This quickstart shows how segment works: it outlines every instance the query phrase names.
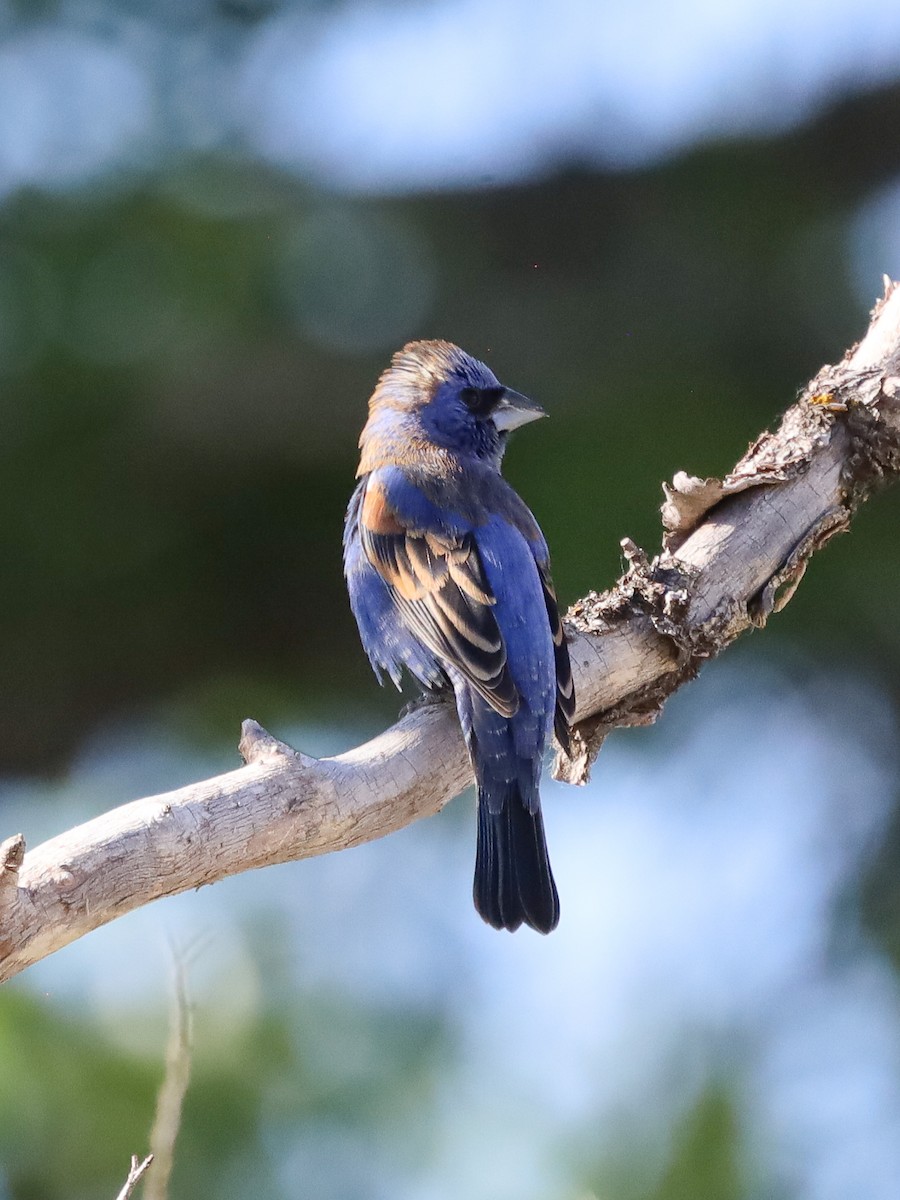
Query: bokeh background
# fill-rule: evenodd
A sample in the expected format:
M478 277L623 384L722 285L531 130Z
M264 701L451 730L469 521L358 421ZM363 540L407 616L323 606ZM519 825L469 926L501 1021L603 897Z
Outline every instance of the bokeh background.
M617 577L622 535L656 550L661 479L725 471L813 373L860 335L885 271L900 276L900 7L891 0L586 1L582 0L0 0L0 521L3 687L0 702L0 831L36 842L113 805L234 767L239 721L249 715L311 754L338 752L385 727L402 703L371 678L344 600L338 544L367 395L393 350L415 336L459 341L553 414L514 439L506 471L543 522L564 603ZM173 953L187 962L196 1020L195 1064L173 1176L172 1196L283 1200L895 1200L900 1192L900 850L898 725L900 496L884 493L814 562L790 608L671 701L659 726L611 738L587 789L546 785L547 820L564 917L552 938L498 936L478 922L469 899L474 840L471 796L381 844L243 877L136 912L30 970L0 992L0 1200L79 1200L117 1193L131 1153L145 1149L162 1067Z

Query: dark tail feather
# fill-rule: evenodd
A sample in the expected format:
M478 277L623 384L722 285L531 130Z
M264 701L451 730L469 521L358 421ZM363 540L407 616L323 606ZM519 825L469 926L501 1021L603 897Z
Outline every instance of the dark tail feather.
M492 813L479 788L477 850L473 894L476 909L485 921L495 928L514 931L523 923L544 934L551 932L559 922L559 900L549 861L541 812L529 813L517 793L505 801L499 813Z

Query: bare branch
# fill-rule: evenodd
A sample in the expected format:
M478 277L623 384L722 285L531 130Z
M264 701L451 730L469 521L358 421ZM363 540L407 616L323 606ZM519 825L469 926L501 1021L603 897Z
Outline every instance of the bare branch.
M747 628L761 625L791 597L811 554L848 523L856 507L876 485L900 474L900 289L888 283L864 340L837 365L823 367L774 433L764 433L722 481L676 475L663 507L664 551L652 562L629 540L622 543L630 568L609 593L589 595L571 608L568 625L581 735L574 759L558 764L558 773L574 782L585 780L593 754L611 727L654 721L665 698ZM325 853L381 837L439 809L471 782L471 772L454 713L446 704L415 709L377 739L337 757L314 760L280 743L254 722L245 721L240 747L245 767L161 796L134 801L44 843L26 855L15 887L0 887L0 982L114 917L150 901L257 867Z
M129 1200L136 1186L153 1162L153 1155L149 1154L141 1163L134 1154L131 1159L130 1169L125 1182L117 1197L117 1200Z

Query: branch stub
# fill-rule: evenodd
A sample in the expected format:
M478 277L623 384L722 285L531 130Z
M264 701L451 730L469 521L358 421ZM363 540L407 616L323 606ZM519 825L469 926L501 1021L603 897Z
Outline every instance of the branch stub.
M293 760L299 757L291 747L277 739L252 718L242 721L242 731L238 749L246 765L259 765L279 760Z
M0 889L13 889L17 886L19 870L24 860L25 852L25 840L23 834L17 834L0 843Z

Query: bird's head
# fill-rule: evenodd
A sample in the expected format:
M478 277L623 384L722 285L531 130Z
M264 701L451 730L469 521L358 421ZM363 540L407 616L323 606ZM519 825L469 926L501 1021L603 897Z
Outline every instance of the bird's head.
M364 464L376 456L383 461L388 446L411 442L421 446L429 445L451 454L477 458L499 467L509 431L547 414L540 406L528 398L502 385L486 365L445 340L410 342L393 356L391 366L383 373L370 400L370 415L359 442L364 452L360 472L373 468Z

